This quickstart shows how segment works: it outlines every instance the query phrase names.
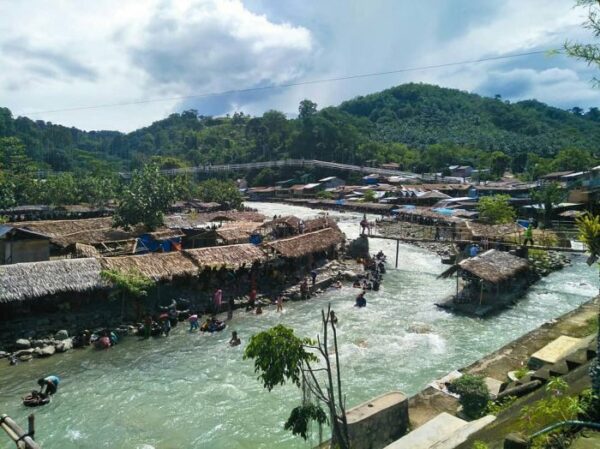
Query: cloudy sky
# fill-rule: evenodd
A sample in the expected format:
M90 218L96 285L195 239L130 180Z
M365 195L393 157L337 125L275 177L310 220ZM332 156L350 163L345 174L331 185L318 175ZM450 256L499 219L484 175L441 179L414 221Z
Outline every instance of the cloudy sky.
M274 108L293 116L301 99L309 98L324 106L407 82L431 83L511 100L534 98L562 108L600 106L600 89L594 89L589 81L597 74L583 63L560 56L540 55L324 83L206 96L214 93L443 64L561 47L566 38L589 42L591 37L580 25L586 11L573 8L574 0L321 0L284 1L268 0L57 0L0 0L0 106L9 107L16 114L87 129L115 129L128 131L151 123L173 112L193 108L206 115L219 115L239 111L257 115Z

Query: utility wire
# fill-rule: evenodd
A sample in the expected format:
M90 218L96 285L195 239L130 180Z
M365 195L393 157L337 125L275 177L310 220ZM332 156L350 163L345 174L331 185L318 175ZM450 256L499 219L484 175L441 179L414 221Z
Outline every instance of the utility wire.
M389 75L417 71L422 71L463 65L510 59L514 58L544 54L548 54L557 50L539 50L535 51L469 60L416 67L403 68L395 70L349 75L340 77L311 80L283 84L263 86L223 91L181 96L158 98L108 104L86 106L30 112L23 115L33 115L63 112L78 111L134 105L199 98L213 97L241 93L280 89L299 86L326 83Z

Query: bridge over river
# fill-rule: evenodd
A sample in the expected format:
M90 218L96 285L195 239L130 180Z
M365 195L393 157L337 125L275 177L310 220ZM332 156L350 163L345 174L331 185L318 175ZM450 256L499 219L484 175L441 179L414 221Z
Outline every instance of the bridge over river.
M354 172L358 172L366 174L375 174L387 176L397 176L412 179L423 178L423 176L410 172L347 164L309 159L286 159L282 160L245 163L229 164L209 164L198 166L173 169L161 170L164 175L196 174L205 173L223 172L240 171L265 168L288 167L315 168L315 167ZM131 172L119 172L122 177L127 178L131 176Z

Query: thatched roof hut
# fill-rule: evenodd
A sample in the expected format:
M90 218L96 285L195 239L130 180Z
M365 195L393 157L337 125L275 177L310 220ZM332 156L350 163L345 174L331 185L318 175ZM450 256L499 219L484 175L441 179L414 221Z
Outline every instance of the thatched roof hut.
M482 253L475 257L465 259L447 270L439 276L446 278L452 275L458 269L474 277L493 284L498 284L513 279L529 270L529 264L527 260L513 255L509 253L492 249Z
M250 244L240 244L236 245L219 246L186 250L184 252L199 268L216 268L220 267L233 268L238 268L244 265L249 266L256 262L262 262L267 258L265 253L257 246Z
M156 281L168 281L178 277L193 276L198 273L198 268L191 259L187 257L181 252L150 254L134 256L110 257L99 259L103 269L110 270L115 270L126 273L129 272L137 272Z
M100 277L102 268L98 259L87 258L83 259L68 259L39 262L23 263L0 266L0 303L29 300L51 295L70 292L80 293L100 288L106 288L108 284Z
M305 220L304 225L305 223L304 232L311 232L316 231L321 229L330 228L338 229L337 222L332 218L328 216L322 216L312 219Z
M310 254L325 251L331 247L340 243L344 240L344 235L337 229L331 228L327 228L313 232L301 234L290 238L273 241L265 244L269 248L284 257L293 258L301 257Z

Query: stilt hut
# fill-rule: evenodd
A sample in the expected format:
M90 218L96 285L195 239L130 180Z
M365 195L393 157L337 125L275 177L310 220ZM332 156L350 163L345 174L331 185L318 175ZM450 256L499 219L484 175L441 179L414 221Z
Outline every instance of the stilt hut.
M479 316L485 315L506 307L521 296L531 283L533 279L528 260L513 255L509 253L491 249L477 256L463 260L450 268L439 276L443 278L448 278L455 274L463 280L463 288L459 289L459 283L457 278L457 293L437 306Z

